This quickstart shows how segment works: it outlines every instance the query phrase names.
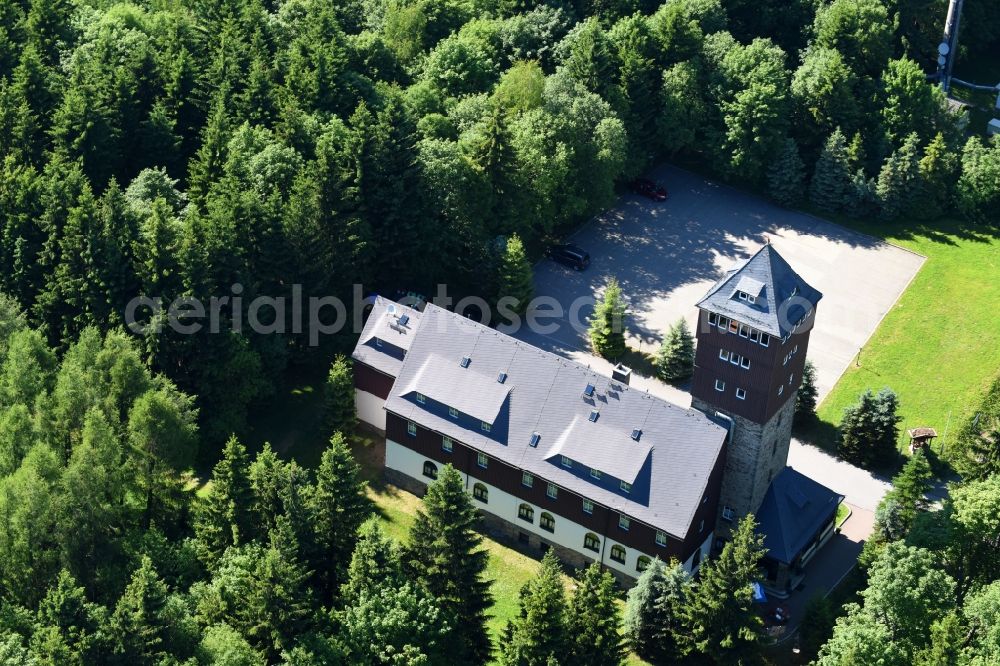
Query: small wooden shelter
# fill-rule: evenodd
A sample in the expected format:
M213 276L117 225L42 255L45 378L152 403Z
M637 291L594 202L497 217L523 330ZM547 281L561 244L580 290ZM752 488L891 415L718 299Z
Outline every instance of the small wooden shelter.
M926 427L920 427L907 430L910 440L909 448L911 453L931 443L938 435L934 428Z

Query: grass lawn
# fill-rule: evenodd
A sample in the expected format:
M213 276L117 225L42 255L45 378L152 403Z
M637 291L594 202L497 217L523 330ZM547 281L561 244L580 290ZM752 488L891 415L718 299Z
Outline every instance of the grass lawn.
M842 502L842 503L838 505L835 521L836 526L839 527L848 519L851 513L851 509L846 505L848 504Z
M1000 234L968 229L956 222L940 221L927 228L903 224L882 224L840 220L842 224L882 238L928 257L923 267L861 352L860 364L853 362L818 409L819 422L804 435L823 447L833 448L835 431L845 407L854 404L862 391L890 386L899 396L901 421L900 451L909 443L904 430L918 426L936 427L940 436L934 447L936 451L953 443L955 433L975 409L1000 370L1000 247Z

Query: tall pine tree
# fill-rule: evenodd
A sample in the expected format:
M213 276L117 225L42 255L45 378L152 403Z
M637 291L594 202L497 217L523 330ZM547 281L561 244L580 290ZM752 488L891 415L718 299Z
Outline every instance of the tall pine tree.
M622 663L626 653L621 635L621 617L617 599L615 578L598 563L594 562L586 568L569 605L566 621L569 642L568 651L568 663L580 666L616 666Z
M511 298L516 300L508 307L513 313L520 314L525 312L534 294L533 273L525 252L524 246L520 238L515 233L507 241L505 250L500 264L499 287L498 298Z
M251 540L256 532L253 519L253 494L249 477L249 461L245 447L234 435L227 442L223 450L222 459L214 466L209 491L202 502L196 506L194 523L199 559L212 570L228 546L240 545Z
M693 337L685 319L681 318L671 326L659 349L654 362L658 375L663 381L672 382L688 379L693 372L695 350Z
M850 167L847 153L846 140L843 133L837 128L828 139L816 163L809 190L810 200L816 207L828 212L836 212L842 209L845 204L847 191L851 181Z
M500 649L499 663L503 666L549 666L560 663L566 654L569 641L567 633L566 600L560 565L553 551L549 550L543 558L541 567L535 577L523 586L520 592L520 611L518 617L508 622Z
M768 167L767 176L768 192L775 201L784 206L792 206L798 204L803 199L805 192L805 164L800 156L796 142L790 138L786 138L777 157Z
M616 278L612 278L606 288L603 297L597 303L590 321L589 335L592 346L597 353L605 358L614 360L622 356L626 350L625 335L625 325L626 307L620 286Z
M681 611L690 593L692 581L691 576L678 561L674 560L667 566L657 557L647 567L628 594L625 612L625 634L631 649L644 658L657 663L676 663L682 659L679 637L683 630Z
M486 624L492 600L489 590L490 582L484 578L489 553L480 547L484 539L474 530L480 518L464 486L461 474L450 465L446 465L440 472L437 480L430 485L410 534L410 541L404 553L404 564L410 575L434 597L450 625L463 628L454 638L454 660L460 664L480 665L489 660L492 650Z

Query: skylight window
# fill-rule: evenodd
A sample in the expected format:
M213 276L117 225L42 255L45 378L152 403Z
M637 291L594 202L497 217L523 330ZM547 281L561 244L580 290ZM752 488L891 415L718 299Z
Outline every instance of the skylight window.
M593 384L588 383L584 391L584 396L590 399L594 395L596 388Z
M632 430L631 437L631 438L636 441L640 441L639 440L642 434L642 430L637 428Z
M468 368L471 362L471 358L467 356L463 356L460 362L461 367L464 368Z
M404 315L400 316L398 320L399 325L404 326L408 325L409 319L410 319L408 315L404 314Z
M529 446L533 447L537 447L540 440L540 434L537 432L533 432L530 438L529 442Z
M503 384L507 378L507 374L506 373L502 371L498 373L497 379L498 383Z
M590 413L589 417L589 421L591 422L595 422L598 420L599 416L599 411L597 410L592 410Z

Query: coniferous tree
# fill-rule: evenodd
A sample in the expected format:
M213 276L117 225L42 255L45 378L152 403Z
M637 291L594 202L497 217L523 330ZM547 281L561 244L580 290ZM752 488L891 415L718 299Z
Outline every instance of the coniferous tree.
M956 203L965 216L976 222L987 222L995 224L1000 220L1000 188L996 184L1000 179L1000 141L995 136L986 147L978 136L972 136L967 141L963 149L961 174L956 187Z
M895 453L900 418L896 413L897 400L894 393L887 388L881 390L877 395L868 390L860 396L858 404L845 409L840 429L840 439L838 447L838 454L848 461L864 466L884 465Z
M693 372L695 350L693 337L685 319L681 318L670 327L657 353L654 363L656 367L658 376L664 381L673 382L687 379Z
M410 534L410 540L404 554L404 564L411 577L433 596L449 625L463 628L454 638L453 652L456 662L463 664L483 664L490 658L492 649L485 622L492 602L488 581L484 577L489 555L481 547L483 539L475 530L479 517L458 471L446 464L435 481L430 485Z
M234 435L227 442L223 450L222 459L214 466L209 491L204 500L196 506L194 527L198 542L198 552L202 562L212 570L228 546L244 544L256 535L252 512L253 506L253 493L249 478L249 461L245 447Z
M904 212L912 209L919 193L920 173L919 137L913 132L906 139L901 147L887 158L879 174L876 191L882 217L889 220L895 219Z
M171 647L166 642L169 632L169 620L166 610L169 589L157 573L149 557L143 556L139 568L135 570L110 619L111 630L116 643L115 652L124 664L154 664L167 657Z
M347 436L352 434L357 423L353 373L350 362L344 355L338 355L332 364L329 371L324 388L327 428L330 433L341 433Z
M569 641L569 663L585 666L615 666L622 663L626 653L621 635L621 617L617 602L616 583L614 577L598 563L594 562L586 568L570 602L566 619L567 633Z
M554 553L550 549L542 559L541 567L535 577L523 586L520 592L520 609L518 617L508 622L500 648L499 662L504 666L548 666L559 663L567 652L568 644L565 591L561 575L561 567Z
M773 199L783 206L792 206L798 204L803 198L805 194L805 165L799 154L796 142L790 138L786 138L776 160L769 164L767 174L768 192Z
M832 604L828 597L817 594L810 599L805 608L799 630L800 634L800 647L804 656L811 659L817 656L821 647L829 638L832 633L834 622L836 618Z
M355 604L363 597L372 594L379 586L398 587L405 581L397 545L383 533L378 521L371 520L360 528L356 546L351 558L347 574L347 580L341 590L342 601L347 606Z
M517 314L524 313L534 294L533 272L520 238L515 234L507 240L506 246L500 266L499 293L499 299L510 298L517 299L510 306L510 310Z
M106 609L88 601L83 588L76 585L76 581L68 571L63 570L40 604L36 616L35 632L32 637L32 652L52 663L85 664L107 661L109 655L106 635L102 625L106 620Z
M752 515L747 515L738 525L731 541L726 543L719 557L704 565L682 611L685 631L679 638L688 653L701 653L709 656L719 663L744 663L754 659L758 654L763 636L761 619L753 606L753 583L759 579L759 564L764 554L763 537L756 533L756 524Z
M926 146L919 163L919 188L914 204L910 209L911 213L923 219L936 219L946 212L951 200L959 163L959 156L948 145L940 131Z
M315 487L309 498L313 527L315 534L317 560L315 567L324 601L331 602L340 586L347 580L348 567L358 539L357 531L371 513L371 504L364 495L365 483L361 478L361 471L342 435L336 432L323 454L317 471Z
M804 366L801 384L796 397L795 415L800 421L814 417L818 399L818 391L816 385L816 370L814 365L811 360L807 360Z
M609 359L616 359L622 356L626 349L625 336L625 325L626 307L618 281L613 277L606 288L603 296L597 303L590 321L589 337L592 345L598 354Z
M845 193L845 203L844 212L848 215L855 218L865 218L875 213L877 209L877 184L875 180L868 178L863 168L858 168L851 178Z
M678 662L682 657L677 637L683 632L681 612L691 588L692 578L678 561L672 560L667 566L656 557L640 576L635 586L629 591L625 612L625 635L631 649L644 658L653 662L666 664Z
M969 417L957 436L957 453L952 456L953 464L966 480L981 480L1000 473L1000 377L992 384L983 401L974 414Z
M918 511L926 509L928 505L926 498L927 493L932 491L934 475L926 455L923 449L918 449L909 459L892 481L893 489L885 496L895 500L899 503L902 511L902 517L907 530Z
M820 209L829 212L836 212L844 208L847 192L851 181L850 168L847 153L846 140L842 132L838 128L828 139L816 163L813 176L810 185L810 201Z

